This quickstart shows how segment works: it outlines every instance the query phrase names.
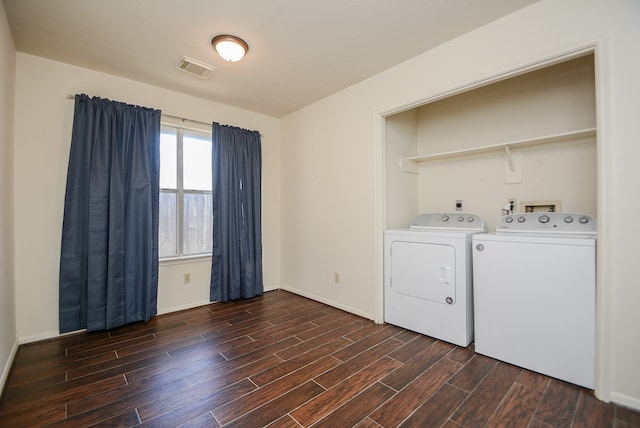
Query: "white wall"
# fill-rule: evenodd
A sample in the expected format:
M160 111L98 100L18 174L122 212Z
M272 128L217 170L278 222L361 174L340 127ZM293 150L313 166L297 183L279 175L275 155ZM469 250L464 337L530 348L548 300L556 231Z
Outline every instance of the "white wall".
M372 112L367 104L368 94L359 90L360 84L282 119L283 144L282 149L282 272L281 283L283 288L369 318L373 318L375 270L372 265L375 254L373 223L375 210L373 182L374 172L372 137ZM340 273L340 283L336 284L333 279L336 272Z
M14 97L16 53L3 5L0 5L0 92L2 96L0 100L0 389L2 389L7 378L13 357L17 349L16 335L13 242L13 208L14 204L13 181L13 147L12 143L14 132Z
M386 118L385 126L385 168L388 173L386 177L386 229L407 228L411 220L419 212L418 197L418 175L403 173L400 168L399 159L403 157L417 156L418 136L417 109L413 109Z
M56 336L58 332L58 277L61 231L67 167L73 116L74 102L66 98L67 93L84 93L133 104L161 109L163 113L205 122L215 121L261 132L263 156L263 216L264 282L267 289L278 288L280 275L280 185L279 181L280 159L280 124L276 119L151 86L25 54L17 53L15 159L15 236L16 304L17 334L21 342ZM207 303L209 298L208 288L210 263L206 260L188 265L184 263L163 264L159 271L158 313ZM182 272L192 272L192 284L183 286Z
M594 59L592 55L587 55L572 60L553 65L432 103L418 108L418 151L425 154L464 149L561 133L596 126Z
M588 46L595 46L598 108L598 206L599 228L598 270L598 366L596 391L599 397L640 409L640 371L636 368L640 351L640 312L636 309L640 298L640 267L638 263L640 224L629 221L640 208L640 199L629 197L629 192L640 179L637 163L640 158L640 129L637 125L637 96L640 92L640 62L638 44L640 37L640 3L635 0L545 0L465 35L292 114L282 119L282 282L285 287L370 317L379 317L382 286L382 258L381 237L385 222L384 170L383 116L395 113L452 91ZM342 270L343 284L333 284L333 271Z

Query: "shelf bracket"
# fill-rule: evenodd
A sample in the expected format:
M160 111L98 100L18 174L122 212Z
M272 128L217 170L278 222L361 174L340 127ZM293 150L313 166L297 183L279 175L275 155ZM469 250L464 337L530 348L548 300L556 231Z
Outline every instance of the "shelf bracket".
M399 164L400 168L403 172L414 174L418 174L419 172L418 164L416 161L409 159L404 158L400 158L399 160Z
M515 168L512 156L511 150L508 144L504 146L506 158L511 172L515 172Z
M505 151L504 172L504 180L505 184L516 184L522 182L522 152L520 151L511 152L511 148L508 144L504 146Z

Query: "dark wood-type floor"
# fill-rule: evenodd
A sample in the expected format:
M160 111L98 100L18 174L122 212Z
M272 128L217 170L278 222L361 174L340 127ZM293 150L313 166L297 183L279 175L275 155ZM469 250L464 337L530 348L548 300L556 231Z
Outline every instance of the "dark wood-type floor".
M430 427L640 427L640 414L596 400L590 391L473 353L472 348L462 348L389 325L381 325L284 291L273 291L254 299L233 303L215 304L161 316L109 332L86 333L20 346L0 406L0 427L68 426L245 427Z

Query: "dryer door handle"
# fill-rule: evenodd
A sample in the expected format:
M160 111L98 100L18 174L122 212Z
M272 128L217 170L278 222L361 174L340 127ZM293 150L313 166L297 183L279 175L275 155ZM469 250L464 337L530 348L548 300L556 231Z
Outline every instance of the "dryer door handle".
M445 283L446 284L451 284L452 280L452 271L451 266L442 266L441 269L441 274L440 278L441 282Z

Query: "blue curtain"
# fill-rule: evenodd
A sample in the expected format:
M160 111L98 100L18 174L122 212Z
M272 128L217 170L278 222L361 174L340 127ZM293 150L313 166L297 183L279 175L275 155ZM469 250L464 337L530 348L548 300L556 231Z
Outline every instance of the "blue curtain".
M213 241L210 301L226 301L251 298L263 293L261 225L261 140L258 132L212 123L212 157Z
M72 135L65 200L59 278L59 320L61 333L84 329L89 331L110 329L136 321L148 321L157 311L158 247L160 111L76 94Z

